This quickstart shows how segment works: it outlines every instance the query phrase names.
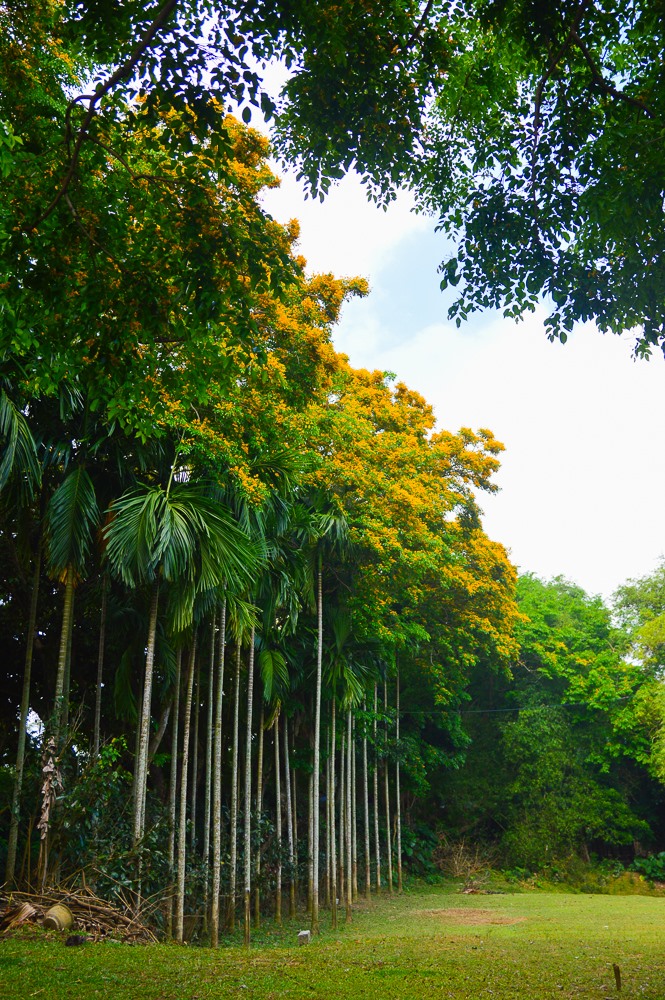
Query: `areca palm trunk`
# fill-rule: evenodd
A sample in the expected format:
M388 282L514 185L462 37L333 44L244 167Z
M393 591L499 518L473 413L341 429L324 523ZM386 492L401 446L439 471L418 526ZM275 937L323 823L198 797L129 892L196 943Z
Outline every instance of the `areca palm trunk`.
M210 633L210 655L207 700L205 762L204 813L203 840L204 888L204 930L207 931L208 917L209 885L211 816L212 802L212 754L214 703L215 655L216 616L213 612Z
M183 722L183 743L181 767L180 801L178 831L177 872L176 897L176 919L175 936L178 943L183 943L184 933L184 903L185 895L187 792L189 756L189 748L191 725L191 716L196 658L196 636L194 633L190 655L187 676L187 683Z
M286 820L288 851L290 875L289 880L289 918L295 918L296 912L295 885L295 860L294 837L294 827L292 811L291 778L291 772L289 754L288 720L285 714L284 725L284 759L286 806Z
M307 907L311 922L313 891L313 872L314 868L313 853L313 831L314 823L313 814L314 810L313 797L313 773L308 776L308 841L307 850L308 872L308 890Z
M100 744L101 710L103 673L107 611L109 580L108 574L106 572L103 577L100 616L100 628L98 650L97 675L96 680L93 743L92 751L94 759L98 757Z
M352 834L352 889L353 899L356 900L358 896L358 863L357 840L357 774L356 745L356 728L355 719L352 715L352 737L351 741L352 753L351 782L351 812Z
M213 753L212 826L212 890L210 931L211 947L217 947L219 943L219 915L221 868L221 777L222 755L222 718L226 631L226 601L222 601L220 615L218 667L216 690Z
M331 902L331 845L330 841L331 821L330 817L331 807L331 781L330 758L330 733L328 739L328 752L326 766L326 878L325 905L330 908Z
M230 930L234 930L235 922L236 887L237 879L237 828L238 806L238 766L239 744L239 705L241 658L241 640L239 638L236 645L236 671L234 695L233 748L230 830L230 867L228 913L227 922Z
M140 844L144 833L149 741L150 731L151 704L159 594L159 584L156 580L153 589L150 610L143 692L139 726L137 758L135 767L133 837L135 848Z
M74 565L68 564L65 575L65 591L63 605L63 613L56 678L54 708L54 734L58 748L65 715L64 706L68 657L70 650L70 637L73 627L73 613L75 574Z
M346 910L345 919L347 923L351 921L353 882L352 817L352 713L350 707L347 711L347 753L346 776L346 807L345 824L346 868Z
M254 662L254 627L252 626L250 641L248 669L245 768L245 779L244 786L245 808L244 849L244 945L249 948L250 939L251 870L251 773L252 711Z
M25 759L26 734L29 709L32 667L42 556L42 541L40 537L35 560L28 624L28 628L20 709L16 765L12 796L5 876L5 883L9 886L13 885L15 876L21 799Z
M335 771L336 749L336 707L335 700L333 696L331 712L331 752L330 756L331 768L331 789L330 816L331 828L330 832L331 866L331 921L333 930L337 928L337 866L336 833L336 781Z
M366 726L366 718L363 736L363 794L364 816L365 868L365 896L369 899L371 892L370 840L369 805L368 774L368 746ZM363 703L363 711L366 712L366 700Z
M67 643L64 672L62 700L61 698L62 710L60 722L61 729L66 734L69 727L70 697L71 685L71 674L72 652L74 624L74 594L72 598L71 613L67 637Z
M339 825L338 838L338 875L339 899L345 898L345 814L346 810L345 806L346 798L345 786L346 778L346 734L344 725L341 726L342 732L340 751L339 811L338 816Z
M313 822L312 841L312 891L311 929L314 934L319 934L319 828L320 812L319 808L320 790L319 776L320 762L320 733L323 631L322 582L322 566L319 561L317 581L317 657L314 724L314 753L312 781L312 818Z
M191 850L195 851L197 840L197 830L196 826L197 816L198 758L199 736L200 702L200 684L201 670L199 657L196 668L195 689L195 696L193 704L194 718L194 729L192 751L192 779L190 824L191 822Z
M282 823L280 765L279 740L279 713L275 717L273 728L274 736L275 793L276 801L276 837L277 859L275 908L275 920L278 926L281 925L282 919Z
M293 831L293 875L294 909L293 914L295 917L295 910L296 900L298 893L299 876L298 841L298 820L297 797L297 772L295 767L291 768L292 788L292 809ZM292 738L292 748L295 755L295 733Z
M381 864L380 849L379 826L379 806L378 783L378 756L377 733L377 722L378 700L377 684L375 682L374 689L374 712L373 727L374 749L373 786L374 826L374 844L375 856L376 890L379 895L381 891Z
M264 741L264 714L263 699L261 699L261 708L259 728L259 736L257 760L257 788L256 799L257 847L255 863L255 875L256 881L254 899L254 921L256 929L260 927L260 891L259 882L261 866L261 822L263 791L263 763Z
M389 785L389 773L387 753L388 739L388 723L386 718L384 736L385 759L384 760L384 790L386 825L387 862L389 894L393 892L393 877L392 854L391 827ZM387 718L388 699L387 692L387 680L384 683L384 710Z
M397 751L395 776L396 788L396 823L397 845L397 868L398 892L401 893L403 888L402 874L402 847L401 814L400 773L399 741L400 737L400 695L399 672L398 669L396 681L396 735Z
M171 879L174 873L177 794L178 743L182 651L180 647L176 653L176 672L174 685L171 748L171 759L168 806L169 824L169 832L167 854L169 873ZM166 933L169 940L173 935L173 892L169 891L166 916Z

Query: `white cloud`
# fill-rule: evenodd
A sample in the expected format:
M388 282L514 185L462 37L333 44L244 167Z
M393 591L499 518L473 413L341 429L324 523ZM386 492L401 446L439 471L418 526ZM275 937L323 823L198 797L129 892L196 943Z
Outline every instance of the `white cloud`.
M447 250L442 238L432 236L433 220L413 215L410 197L404 195L385 213L368 203L357 176L344 179L323 204L303 200L301 187L289 175L280 190L266 195L266 208L282 222L296 216L302 223L301 251L313 270L368 277L374 290L368 299L347 304L334 341L356 366L393 371L434 405L440 425L456 431L460 426L489 427L506 446L498 479L502 492L482 500L488 534L507 545L520 568L547 577L563 574L592 593L610 594L625 579L651 572L665 549L665 520L660 513L665 486L665 395L663 391L663 357L657 356L649 363L632 361L630 338L603 337L592 328L578 329L566 345L548 343L538 313L517 326L491 312L459 328L442 321L448 304L438 290L436 267Z
M496 319L487 327L463 332L448 324L432 324L418 331L407 341L382 351L376 333L351 362L393 371L434 405L440 424L454 431L461 426L489 427L506 446L498 479L501 491L496 497L482 497L487 533L508 546L517 565L546 577L563 574L593 593L609 594L626 578L650 572L665 549L665 523L660 508L665 486L665 408L662 401L663 360L632 362L628 338L603 337L592 328L579 329L566 345L546 341L540 316L519 325Z
M358 275L368 278L371 283L405 237L431 228L431 221L412 212L413 200L408 194L402 194L384 211L368 201L358 175L350 174L332 189L323 203L312 199L304 200L303 187L293 174L276 169L282 178L281 188L264 193L263 205L281 223L297 217L301 225L300 251L308 260L308 270L315 272L332 272L341 277Z

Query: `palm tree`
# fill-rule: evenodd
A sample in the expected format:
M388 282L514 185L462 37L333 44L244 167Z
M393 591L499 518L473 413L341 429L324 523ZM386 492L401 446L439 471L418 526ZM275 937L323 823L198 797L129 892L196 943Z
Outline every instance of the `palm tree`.
M50 574L65 584L63 612L55 690L53 728L56 744L59 744L61 728L66 717L67 683L73 625L73 604L75 587L83 572L91 549L94 529L98 521L99 514L95 490L91 477L83 464L79 464L68 474L52 495L46 511L46 545L47 563Z
M227 580L244 581L250 577L260 558L260 552L236 523L226 508L199 484L174 482L175 462L167 487L147 486L126 493L110 505L111 519L104 532L107 545L106 553L111 570L132 588L149 582L152 589L136 769L133 833L135 845L140 842L144 834L147 761L157 620L161 581L178 584L178 600L173 607L174 628L181 632L192 622L195 595L200 591L213 590Z
M335 551L342 552L347 542L348 528L345 518L330 506L329 499L322 494L315 494L311 499L311 507L301 522L299 533L304 543L309 545L312 553L316 592L317 634L316 657L316 674L314 702L313 763L311 796L313 804L312 821L313 819L311 856L312 862L311 929L314 934L319 934L319 852L320 830L319 802L320 798L320 761L323 631L323 573L325 557Z

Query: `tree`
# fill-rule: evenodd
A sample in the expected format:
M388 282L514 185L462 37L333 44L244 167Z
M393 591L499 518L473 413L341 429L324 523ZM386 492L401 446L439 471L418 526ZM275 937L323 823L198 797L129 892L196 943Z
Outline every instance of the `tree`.
M186 628L192 621L194 600L197 592L214 589L229 580L247 580L256 564L257 551L234 521L226 509L197 485L173 482L174 467L167 488L149 487L132 491L111 504L112 519L105 530L109 566L130 587L149 582L152 591L136 772L134 823L134 842L138 845L143 838L153 671L160 582L177 583L180 589L176 625L177 631Z
M632 653L649 673L659 674L665 664L665 563L661 562L660 566L651 574L641 578L629 580L615 592L613 601L615 613L623 626L628 632L632 647Z
M638 666L623 658L628 648L626 633L616 625L605 602L560 577L545 582L529 574L520 577L517 588L520 616L516 630L519 649L510 671L488 677L487 664L473 671L469 688L469 714L462 718L470 739L462 768L443 777L439 793L446 805L449 835L498 844L506 863L535 870L572 856L588 858L592 851L602 856L630 848L635 838L649 839L653 819L658 823L652 786L645 768L650 749L647 730L640 731L642 677Z
M1 86L0 119L12 119L23 87L30 109L63 79L74 77L78 86L70 100L50 101L50 115L66 144L58 155L58 167L40 205L32 204L30 215L34 227L65 200L89 161L97 130L116 118L129 130L136 124L125 112L127 105L142 99L151 114L189 107L200 141L210 133L208 93L211 86L223 106L242 104L245 120L250 120L252 106L277 119L283 152L300 166L314 193L324 190L353 164L378 193L385 193L405 175L418 152L423 116L451 51L445 24L439 23L438 11L410 0L390 4L353 2L331 9L263 0L242 4L224 1L212 10L191 1L158 0L145 6L108 10L92 3L76 6L45 7L38 19L13 0L4 6L0 26L7 37L0 55L7 66ZM269 96L260 69L269 60L283 60L291 74L278 102ZM31 60L47 54L48 77L33 77L31 63L11 69L16 51L30 53ZM85 86L91 74L95 87Z
M476 309L502 308L507 317L520 317L544 298L550 313L545 324L550 338L565 339L575 323L593 319L603 332L636 331L636 353L648 356L654 346L665 347L665 292L663 204L665 165L659 140L665 109L665 88L660 67L662 40L660 5L650 0L606 6L587 0L575 5L559 0L544 5L525 0L458 4L453 31L455 54L437 100L421 184L422 204L440 216L439 226L458 242L455 253L441 265L443 287L461 284L461 291L449 314L459 322Z

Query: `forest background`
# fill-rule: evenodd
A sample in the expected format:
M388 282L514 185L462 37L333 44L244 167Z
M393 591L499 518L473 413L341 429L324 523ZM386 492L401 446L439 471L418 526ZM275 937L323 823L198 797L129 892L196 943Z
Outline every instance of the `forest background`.
M482 24L464 6L351 4L338 8L267 5L105 10L56 3L17 7L2 5L0 118L2 387L0 405L3 568L2 837L7 882L41 883L83 876L99 891L155 901L163 930L183 939L186 912L198 913L213 944L243 897L247 935L252 893L257 920L264 899L279 920L283 885L292 908L303 892L316 930L320 900L351 903L359 885L401 884L403 860L428 876L442 837L490 848L511 868L563 870L572 857L634 864L663 848L662 569L619 590L614 610L565 581L517 577L504 549L483 531L478 496L492 492L502 446L488 429L436 430L431 406L390 373L355 370L330 340L344 300L367 291L363 280L307 274L295 248L298 225L279 226L263 209L259 193L273 184L266 140L226 113L231 101L248 120L252 104L276 118L276 148L299 168L316 194L354 165L374 199L391 201L399 184L412 183L460 241L443 280L463 289L453 315L497 304L515 317L549 295L551 335L563 340L576 322L593 317L606 331L636 330L638 355L661 345L660 163L651 154L650 136L659 123L660 78L649 78L660 36L646 7L602 18L595 7L484 6ZM277 56L295 69L278 108L261 92L260 60ZM641 193L617 232L613 205L626 199L626 170ZM606 169L620 133L625 161ZM497 110L478 121L472 96Z

